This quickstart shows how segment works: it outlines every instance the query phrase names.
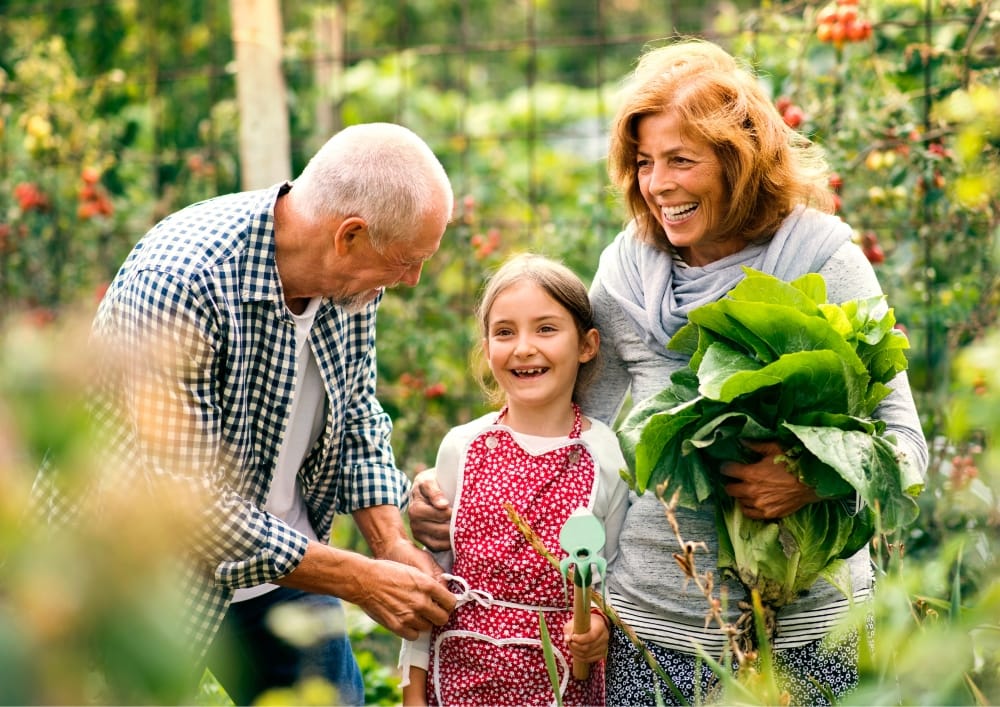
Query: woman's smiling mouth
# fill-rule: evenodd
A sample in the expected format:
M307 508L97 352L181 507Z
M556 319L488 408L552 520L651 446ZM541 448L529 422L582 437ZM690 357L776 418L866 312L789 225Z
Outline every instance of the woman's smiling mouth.
M691 215L700 205L696 202L691 202L685 204L661 207L661 213L664 221L671 222L680 221Z

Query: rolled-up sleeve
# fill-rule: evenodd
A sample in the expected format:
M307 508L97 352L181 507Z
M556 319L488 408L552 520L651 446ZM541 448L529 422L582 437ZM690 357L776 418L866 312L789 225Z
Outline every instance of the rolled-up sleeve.
M411 481L396 465L391 443L392 422L376 398L376 386L377 372L375 350L372 346L368 350L361 374L361 380L347 410L341 458L342 471L338 487L337 513L350 513L358 509L381 505L393 505L402 508L408 499Z

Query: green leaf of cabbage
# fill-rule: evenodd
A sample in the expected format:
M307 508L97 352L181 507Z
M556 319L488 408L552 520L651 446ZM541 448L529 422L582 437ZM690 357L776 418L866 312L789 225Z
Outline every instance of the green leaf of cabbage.
M715 501L720 544L719 567L723 574L737 578L749 589L758 589L765 602L776 608L791 602L822 576L849 593L841 561L863 548L875 531L875 512L886 531L909 525L919 512L915 499L923 484L919 470L898 452L883 423L870 417L889 390L887 383L906 367L907 340L895 327L895 317L882 296L827 304L825 281L814 273L788 283L745 267L746 277L722 299L690 312L689 321L671 340L668 348L690 355L690 366L672 375L670 385L656 396L636 405L617 430L628 466L622 474L638 494L668 481L667 497L678 491L680 505L693 509L710 499ZM824 499L776 522L747 519L723 490L719 465L728 460L750 461L754 456L742 443L747 440L776 440L787 450L796 451L791 469Z

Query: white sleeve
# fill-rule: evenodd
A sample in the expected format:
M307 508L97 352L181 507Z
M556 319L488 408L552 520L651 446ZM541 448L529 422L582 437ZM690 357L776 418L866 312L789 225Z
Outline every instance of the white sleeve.
M449 430L439 446L435 466L435 474L440 487L454 511L454 507L461 475L461 464L468 437L469 425L465 425ZM410 668L414 667L427 670L429 664L430 642L430 632L424 632L414 641L402 640L398 667L401 672L401 687L408 685ZM433 553L435 560L447 572L452 568L454 560L451 550Z
M403 639L402 641L398 666L401 672L401 678L400 687L406 687L409 683L410 667L420 668L426 671L429 664L430 632L423 632L413 641Z
M587 441L597 458L598 470L598 479L592 511L603 524L605 531L605 543L602 553L609 565L616 555L619 547L619 538L629 504L629 488L620 473L626 466L616 435L607 425L592 419L591 429L586 433Z
M439 446L435 464L435 476L442 491L451 507L454 519L455 503L461 478L461 466L466 440L467 424L448 431ZM452 568L454 560L453 553L449 550L435 553L434 558L442 568L448 571ZM453 523L450 531L453 533Z

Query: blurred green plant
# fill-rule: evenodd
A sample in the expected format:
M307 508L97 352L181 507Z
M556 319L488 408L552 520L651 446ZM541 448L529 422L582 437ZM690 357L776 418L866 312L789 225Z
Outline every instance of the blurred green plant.
M1000 329L994 324L954 360L953 390L948 413L948 436L933 439L927 489L921 498L921 520L908 534L876 547L880 570L874 606L877 648L862 665L862 686L847 704L960 704L987 705L1000 703L1000 480L1000 377L996 363L1000 358Z
M228 694L212 673L206 669L203 675L193 699L191 703L204 707L228 707L234 704Z
M181 703L194 685L177 618L185 597L179 595L172 557L176 551L175 540L187 521L175 504L123 494L108 494L99 506L80 501L78 522L68 528L69 517L56 507L32 509L32 481L43 457L63 469L67 493L85 488L98 471L86 413L85 387L90 373L83 343L90 312L67 312L55 322L41 325L27 317L5 323L0 343L0 487L0 562L5 576L0 601L0 704ZM34 511L53 512L54 525L40 522Z
M186 203L237 188L236 116L231 76L225 73L227 20L221 4L183 1L164 7L117 1L68 5L46 15L6 12L0 21L0 319L5 327L0 375L0 547L6 582L0 593L0 676L0 702L86 701L100 690L113 702L137 693L165 696L153 675L177 675L167 658L137 651L119 666L135 675L131 693L111 694L88 670L93 642L124 652L129 640L155 647L167 612L146 610L140 599L159 596L134 584L156 577L101 523L64 543L51 543L20 523L30 481L43 449L79 457L80 474L87 474L77 390L80 345L66 341L73 303L87 310L135 240L156 220ZM867 40L837 44L817 37L826 2L784 2L720 9L705 32L759 68L785 118L823 144L838 174L832 185L913 346L909 368L933 454L921 515L907 535L887 541L877 616L886 639L864 678L870 701L920 702L919 688L940 700L977 701L976 689L1000 703L996 690L996 569L998 480L995 341L998 295L998 63L996 5L986 0L870 0L861 9L873 28ZM431 1L391 8L387 3L358 6L348 22L355 59L345 70L334 104L338 121L399 120L427 136L452 174L460 203L442 249L428 265L420 287L389 292L379 316L380 396L396 423L394 439L399 464L410 472L430 463L445 430L482 412L486 404L468 368L480 336L471 313L483 279L507 253L528 248L562 259L588 280L625 217L604 176L604 137L619 76L628 70L651 23L648 7L601 16L601 32L624 31L604 55L589 45L532 46L515 40L525 23L502 2L459 6ZM296 168L314 148L316 41L307 28L317 2L285 7ZM954 664L968 691L922 667L920 659L946 670L931 648L954 641L969 648ZM370 681L392 693L390 637L374 630ZM538 12L537 28L552 40L582 13L561 0ZM495 30L507 50L459 52L472 22ZM97 566L80 561L101 547L109 573L132 569L141 577L95 576ZM347 531L335 541L364 550L358 533ZM438 40L451 43L444 53L426 50ZM952 610L957 586L961 610Z
M97 299L138 236L175 207L215 194L220 185L231 184L235 166L235 137L230 127L235 121L233 102L219 101L196 129L205 145L233 148L219 156L206 148L189 149L173 158L180 163L158 195L160 175L153 162L166 156L157 153L152 136L157 120L155 102L143 97L136 77L117 67L95 76L81 78L63 36L45 34L39 22L12 20L1 26L12 42L0 53L0 235L0 314L30 308L41 321L53 317L56 310L70 303Z

